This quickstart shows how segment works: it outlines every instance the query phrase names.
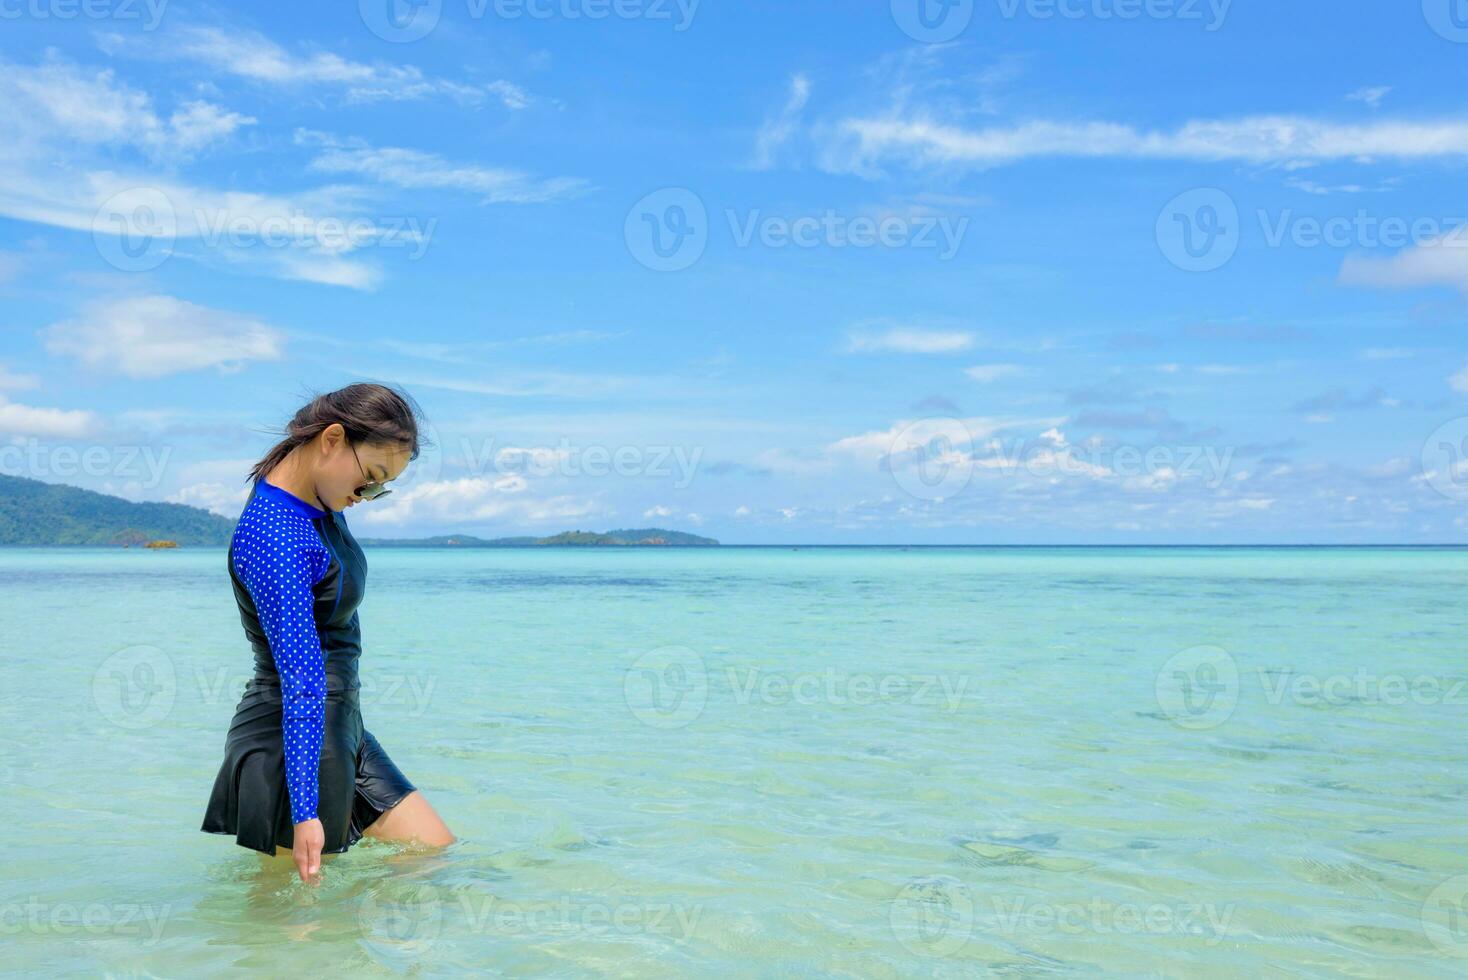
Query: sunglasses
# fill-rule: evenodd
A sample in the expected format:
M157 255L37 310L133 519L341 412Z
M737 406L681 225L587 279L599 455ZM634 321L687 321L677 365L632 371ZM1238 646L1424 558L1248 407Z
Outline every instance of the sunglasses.
M368 478L369 482L365 483L354 490L354 494L365 500L374 500L392 492L392 490L379 481L373 481ZM349 442L351 448L364 478L368 476L360 461L354 446Z

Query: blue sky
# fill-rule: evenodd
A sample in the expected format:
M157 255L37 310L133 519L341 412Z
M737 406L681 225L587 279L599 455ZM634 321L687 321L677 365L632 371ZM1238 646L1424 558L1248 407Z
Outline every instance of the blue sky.
M435 442L388 497L351 514L359 535L506 534L660 525L742 542L944 543L1459 542L1468 493L1468 380L1464 74L1468 12L1458 0L1286 4L1215 0L893 0L889 3L650 0L364 0L359 4L213 6L153 0L4 0L0 15L0 471L238 515L246 471L306 395L364 379L402 384L426 410Z

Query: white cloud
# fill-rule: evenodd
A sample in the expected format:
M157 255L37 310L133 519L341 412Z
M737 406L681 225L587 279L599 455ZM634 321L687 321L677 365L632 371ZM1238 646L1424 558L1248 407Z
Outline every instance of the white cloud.
M660 505L656 505L644 511L643 518L663 518L672 516L673 512L670 508Z
M249 493L248 487L243 486L233 489L229 485L215 482L189 484L164 498L168 502L183 504L202 508L227 517L238 517L243 508ZM240 473L248 472L248 466L254 464L252 460Z
M1346 285L1398 288L1445 286L1468 292L1468 225L1463 225L1437 240L1404 250L1388 258L1365 256L1349 256L1343 261L1338 280Z
M385 498L388 506L372 510L352 519L373 527L392 527L412 523L446 524L462 530L476 523L513 521L531 525L609 515L609 511L600 502L565 494L538 496L526 490L526 481L516 477L466 477L420 484Z
M60 438L79 438L95 433L100 429L99 419L94 413L82 410L67 410L31 406L12 402L0 395L0 433L25 436Z
M896 161L915 166L997 166L1037 157L1069 157L1251 162L1259 164L1383 157L1417 159L1468 155L1468 121L1450 119L1435 121L1380 121L1363 124L1342 124L1300 116L1267 116L1228 120L1194 120L1172 131L1142 130L1124 123L1039 121L975 129L914 115L844 119L836 125L833 146L827 157L832 169L871 173L883 161Z
M192 304L169 296L155 295L95 301L87 305L77 319L54 324L40 331L49 352L75 358L96 371L119 373L134 378L153 378L181 372L211 368L232 373L250 361L280 358L282 339L276 331L257 320Z
M792 77L786 102L778 115L766 121L757 136L753 166L757 169L768 169L774 165L777 152L795 133L803 110L810 97L810 80L803 74L797 74Z
M40 378L30 374L20 374L12 372L2 363L0 363L0 390L13 390L34 389L40 386Z
M120 230L115 217L145 213L151 217L146 231L159 234L160 262L178 245L198 242L207 248L194 257L285 278L370 288L379 274L370 264L344 258L344 254L393 235L411 245L411 233L379 227L364 214L361 189L332 187L285 196L198 187L170 175L163 163L177 163L251 120L201 101L185 102L166 121L153 108L151 98L115 81L111 72L90 72L55 62L34 68L0 65L0 98L11 106L0 118L0 215L104 236ZM122 149L140 155L130 167L117 159Z
M1019 366L1012 364L990 364L973 366L965 369L965 374L974 380L983 383L991 383L1001 378L1019 373L1023 370Z
M1462 393L1468 393L1468 363L1464 367L1449 377L1448 381L1453 390Z
M583 192L589 186L584 179L564 177L539 179L515 170L449 162L434 154L398 147L372 147L359 140L340 140L327 134L308 130L297 130L297 144L321 146L323 151L309 164L317 172L365 176L379 182L407 189L442 189L481 194L485 203L537 203L564 198Z
M257 120L201 100L183 102L165 119L154 107L150 96L116 80L112 70L88 70L55 60L33 67L0 63L0 100L8 105L0 130L11 141L10 154L18 148L36 150L58 139L93 146L131 146L156 159L175 159L193 154Z
M926 418L898 421L888 428L869 431L840 439L826 447L829 452L870 460L906 454L925 449L936 440L942 440L954 451L963 451L990 437L1001 430L1023 424L1036 424L1036 419L1026 423L1022 420L998 417L969 417L964 419ZM1053 420L1041 420L1039 424L1053 424Z

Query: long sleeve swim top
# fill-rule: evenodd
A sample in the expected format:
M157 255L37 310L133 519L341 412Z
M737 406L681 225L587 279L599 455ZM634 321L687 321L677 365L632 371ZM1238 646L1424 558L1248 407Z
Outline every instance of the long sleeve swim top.
M289 794L293 824L318 817L318 772L323 736L327 687L323 650L314 615L314 586L327 574L332 556L309 517L296 508L282 505L278 488L271 487L272 494L258 493L251 498L234 530L230 556L237 574L250 594L280 677L285 778Z

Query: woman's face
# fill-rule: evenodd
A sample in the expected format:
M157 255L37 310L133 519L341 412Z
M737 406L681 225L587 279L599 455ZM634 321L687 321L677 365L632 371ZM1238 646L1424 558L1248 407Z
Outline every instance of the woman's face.
M366 483L373 482L389 483L400 475L410 462L407 448L397 444L366 441L353 445L347 441L344 427L335 423L322 432L322 457L316 473L316 490L322 501L333 511L342 511L363 500L354 492Z

